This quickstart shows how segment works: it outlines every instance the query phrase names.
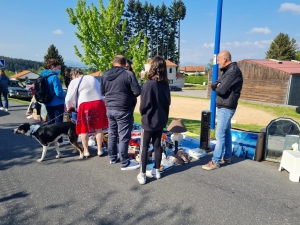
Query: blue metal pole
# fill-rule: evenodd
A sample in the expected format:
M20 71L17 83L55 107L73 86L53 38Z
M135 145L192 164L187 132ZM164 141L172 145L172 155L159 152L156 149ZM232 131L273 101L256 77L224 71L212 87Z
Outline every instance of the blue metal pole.
M221 29L222 11L222 6L223 0L218 0L217 16L216 23L215 41L214 48L213 69L212 78L212 82L214 82L217 80L218 76L218 71L217 56L219 52L220 46ZM213 130L215 129L216 108L216 92L212 90L211 93L211 100L210 109L212 113L211 114L210 128Z

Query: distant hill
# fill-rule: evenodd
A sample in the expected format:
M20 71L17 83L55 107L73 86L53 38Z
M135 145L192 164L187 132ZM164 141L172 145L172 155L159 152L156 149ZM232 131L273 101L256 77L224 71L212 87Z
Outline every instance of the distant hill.
M14 72L20 72L26 70L34 70L38 71L40 67L44 66L43 65L43 62L34 61L30 60L15 58L8 57L4 56L0 56L0 59L4 59L5 61L5 69ZM86 69L90 68L86 66L83 63L70 60L65 60L64 62L67 67L76 67Z
M85 68L90 68L84 64L85 63L79 62L78 62L70 60L64 60L66 66L68 67L72 67Z
M24 70L35 69L33 70L37 70L44 64L41 62L35 61L22 59L6 57L4 56L0 56L0 59L4 59L5 61L5 69L11 71L16 72L20 72Z

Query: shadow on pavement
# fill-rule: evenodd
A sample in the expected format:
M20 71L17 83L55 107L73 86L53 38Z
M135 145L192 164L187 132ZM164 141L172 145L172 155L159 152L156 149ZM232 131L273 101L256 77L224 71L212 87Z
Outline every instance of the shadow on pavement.
M22 192L17 192L19 193L12 194L12 195L1 198L0 197L0 202L3 202L18 198L24 198L28 196L29 194Z
M36 160L40 158L42 154L42 145L34 138L21 134L14 134L12 130L20 125L20 124L9 123L11 124L3 124L0 130L1 141L0 142L0 169L5 170L13 166L24 166L31 163L37 163ZM60 159L56 159L55 157L57 153L54 145L51 145L48 150L45 159L42 163L48 161L53 161L53 163L59 162ZM62 154L62 158L66 158L70 157L70 161L74 160L74 154L71 152L75 149L70 145L59 148ZM40 124L39 122L35 122L31 124ZM70 162L68 161L64 161L64 163ZM77 155L75 155L76 159L77 161Z

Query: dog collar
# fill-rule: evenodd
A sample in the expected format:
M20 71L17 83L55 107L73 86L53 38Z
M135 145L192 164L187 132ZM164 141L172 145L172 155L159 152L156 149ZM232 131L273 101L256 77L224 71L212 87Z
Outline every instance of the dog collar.
M32 130L30 133L30 137L32 137L32 136L40 127L40 125L32 125L30 129L31 130Z

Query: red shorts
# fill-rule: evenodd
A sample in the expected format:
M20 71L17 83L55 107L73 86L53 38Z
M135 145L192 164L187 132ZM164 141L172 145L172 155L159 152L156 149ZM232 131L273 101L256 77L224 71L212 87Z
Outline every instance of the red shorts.
M78 110L77 119L76 132L77 134L86 133L94 133L96 129L106 129L108 126L108 120L106 114L106 107L103 100L95 100L97 101L87 102L81 103Z

